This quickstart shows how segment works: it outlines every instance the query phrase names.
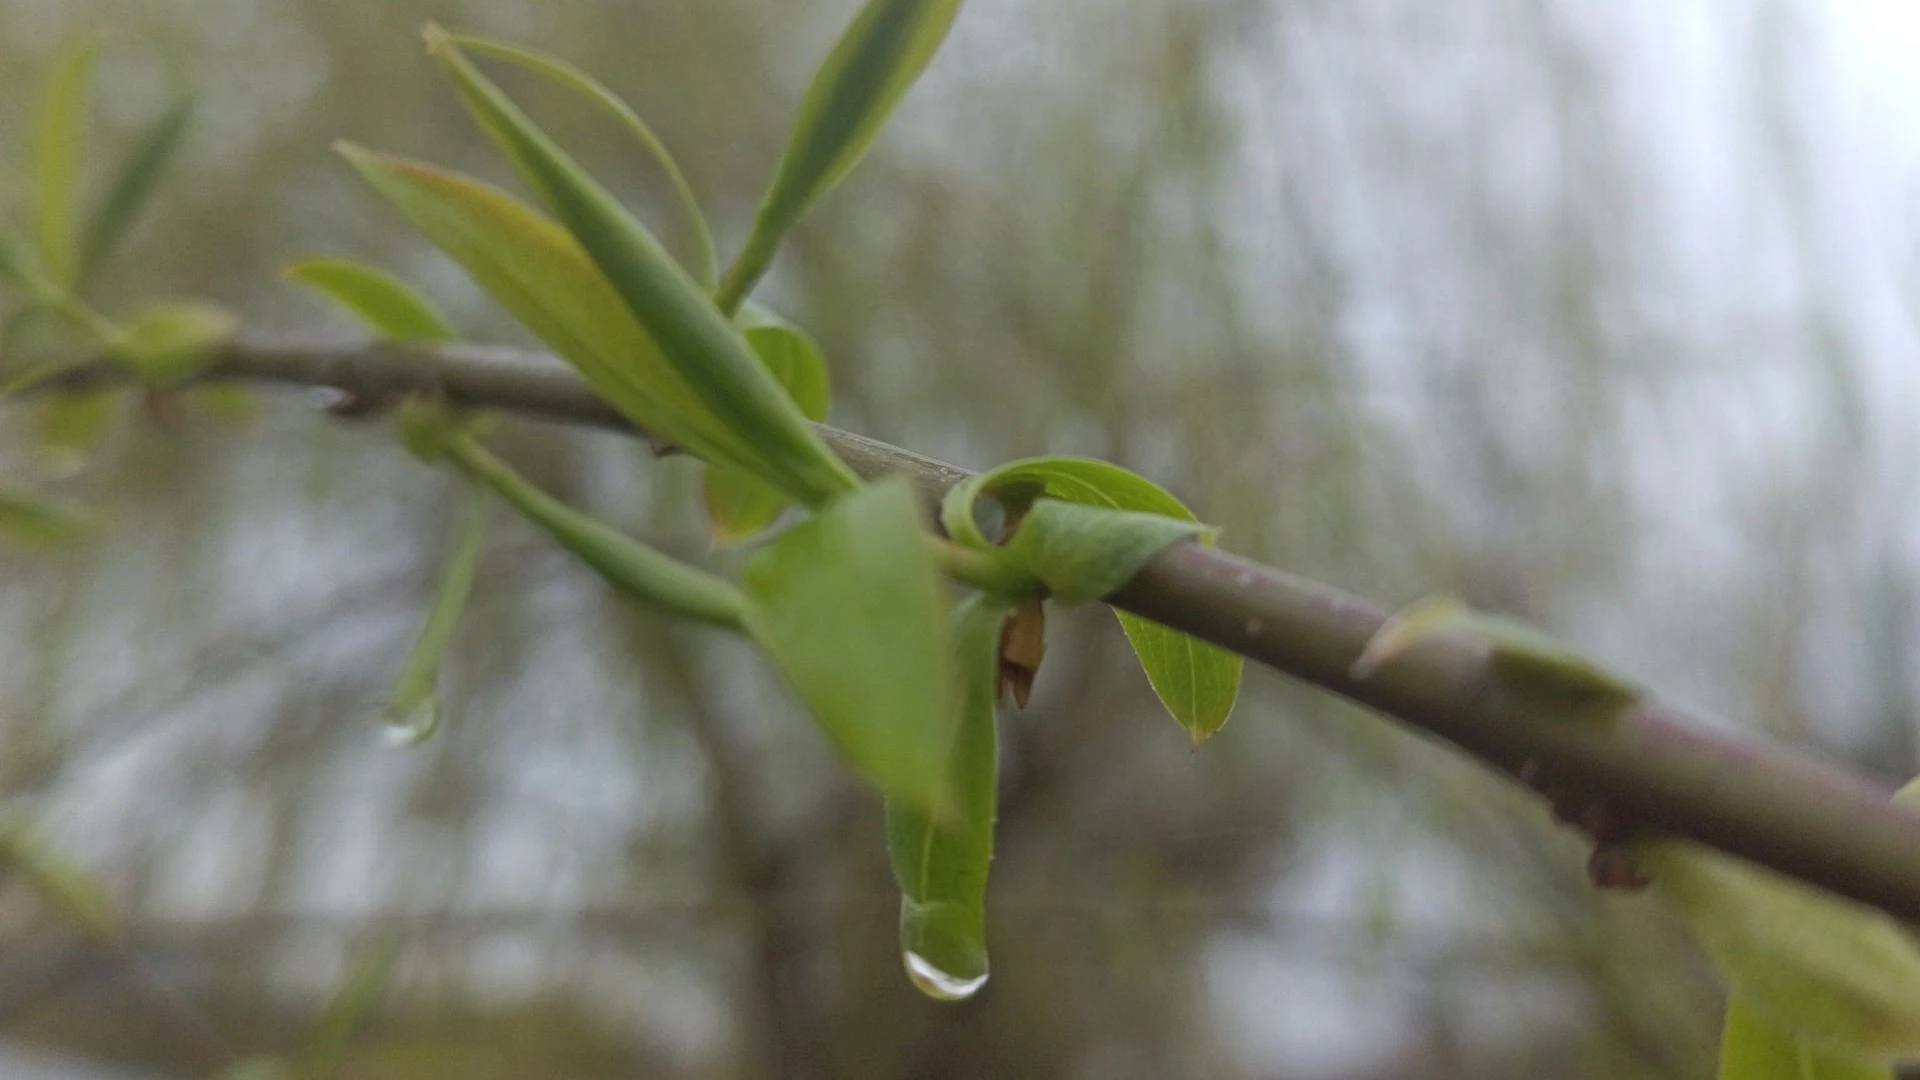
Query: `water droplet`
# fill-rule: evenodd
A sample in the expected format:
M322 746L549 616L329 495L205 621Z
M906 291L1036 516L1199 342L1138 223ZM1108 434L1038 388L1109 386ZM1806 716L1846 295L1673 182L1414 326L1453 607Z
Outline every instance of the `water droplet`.
M432 736L440 725L441 715L437 696L430 694L410 707L390 706L385 715L385 732L389 742L396 746L409 747L418 746Z
M988 974L984 972L971 978L954 975L942 970L911 950L902 954L906 971L917 988L930 997L945 1001L965 1000L975 994L988 980Z

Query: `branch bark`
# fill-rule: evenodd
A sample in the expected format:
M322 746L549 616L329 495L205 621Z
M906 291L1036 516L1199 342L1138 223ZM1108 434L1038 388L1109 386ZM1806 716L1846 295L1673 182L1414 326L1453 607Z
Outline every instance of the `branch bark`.
M1524 714L1491 692L1484 651L1465 641L1429 638L1368 679L1353 679L1349 667L1389 614L1374 603L1215 549L1184 542L1162 553L1106 602L1204 639L1389 716L1551 796L1557 807L1577 820L1605 814L1613 827L1678 835L1709 845L1912 921L1920 922L1920 812L1888 802L1888 790L1848 771L1757 742L1711 734L1698 720L1650 696L1618 725L1557 723ZM562 363L539 354L493 347L366 345L241 340L226 348L202 377L328 387L374 407L413 392L435 389L453 402L638 434ZM865 478L904 472L932 499L969 474L960 468L849 432L821 426L828 444ZM67 382L117 379L113 368L102 364L71 373Z

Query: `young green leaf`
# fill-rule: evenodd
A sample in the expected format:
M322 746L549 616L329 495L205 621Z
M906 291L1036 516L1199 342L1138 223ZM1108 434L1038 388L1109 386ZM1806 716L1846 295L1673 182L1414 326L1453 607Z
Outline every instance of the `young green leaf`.
M10 867L20 872L41 903L69 920L89 936L100 942L115 942L120 936L119 921L111 901L95 877L89 872L47 848L24 823L16 821L0 821L0 867Z
M1760 1016L1736 997L1728 1001L1717 1080L1893 1080L1893 1071L1886 1065L1837 1056L1807 1045L1804 1041Z
M326 297L360 320L382 339L401 341L455 341L457 333L434 305L398 277L376 267L345 259L310 259L291 264L284 273L287 278Z
M92 74L98 55L98 41L87 37L68 49L57 62L40 107L34 141L34 173L37 198L39 247L42 263L55 284L66 290L75 286L78 265L76 209L82 190L82 171L91 99Z
M665 173L680 202L695 249L696 278L710 289L716 282L716 256L710 228L689 183L669 150L633 108L600 82L572 64L550 55L474 36L456 35L453 40L464 48L520 66L572 90L602 109L628 130Z
M142 137L90 218L81 237L75 280L78 286L87 283L135 225L183 141L189 127L193 109L192 99L182 99L164 114Z
M389 984L399 951L398 940L388 937L376 941L355 959L309 1038L297 1074L304 1080L327 1080L338 1075L343 1057L355 1034L362 1028Z
M1883 1061L1920 1054L1920 947L1910 929L1878 911L1690 842L1663 839L1638 842L1631 847L1635 862L1686 921L1732 991L1754 1015L1791 1033L1811 1048Z
M759 474L764 466L754 449L719 422L670 363L576 241L564 229L498 188L427 166L340 144L338 149L364 177L498 302L580 372L596 393L642 429L704 459Z
M437 690L441 661L470 594L478 569L484 536L485 508L476 490L433 602L389 698L385 716L389 731L406 746L420 745L439 729L441 715Z
M747 622L746 602L729 582L671 558L616 531L588 515L571 508L533 486L468 436L452 437L443 448L449 460L467 476L492 488L501 498L630 597L667 612L730 629L743 629Z
M804 332L762 308L749 304L735 320L756 354L780 382L807 418L817 422L825 419L830 403L830 388L824 359L816 344ZM788 503L780 493L752 476L724 467L709 467L703 479L704 502L717 540L723 543L741 540L771 525Z
M193 375L213 359L218 350L230 340L238 325L237 317L227 309L200 302L184 301L149 306L116 331L106 343L106 354L144 380L161 383L179 382Z
M698 285L668 255L655 238L469 62L443 30L428 27L429 48L454 81L471 114L581 244L678 373L726 428L755 448L762 467L755 473L800 502L815 507L860 485L857 476L831 452L772 375Z
M58 477L76 473L108 435L126 397L117 387L97 387L49 394L38 404L39 452L47 470Z
M1195 524L1196 518L1181 502L1151 482L1109 462L1069 457L1046 457L1019 461L985 472L954 488L943 506L943 524L957 542L985 551L994 548L976 519L979 495L997 494L1015 510L1029 510L1041 496L1108 510L1138 512ZM1227 721L1238 694L1243 664L1237 655L1125 612L1116 613L1158 697L1197 743L1215 733ZM1140 528L1126 549L1144 561L1143 548L1161 539ZM1092 562L1110 572L1121 568L1122 562L1095 557ZM1080 584L1102 584L1091 576ZM1201 531L1195 534L1205 543L1210 537Z
M928 64L958 14L961 0L869 0L832 50L807 91L773 181L762 202L744 249L725 275L718 296L722 310L735 310L765 271L787 230L821 197L846 176L863 155L892 110Z
M996 802L997 752L995 723L1001 627L1011 607L1001 598L975 593L956 608L952 622L957 681L949 754L951 787L947 813L937 816L898 800L887 800L886 821L890 859L902 892L900 931L904 965L915 985L931 997L955 1001L972 995L988 978L985 932L985 892L992 854Z
M1200 523L1135 511L1110 510L1043 497L1032 504L1002 551L1044 584L1056 600L1072 606L1105 597L1126 584L1156 553L1181 540L1212 534L1210 529Z
M40 547L66 546L85 539L97 528L97 518L91 511L72 503L39 496L0 485L0 537L17 543Z
M745 567L751 630L850 765L890 798L931 813L949 804L953 681L944 587L921 525L916 498L905 480L894 479L866 487L835 502L756 551Z

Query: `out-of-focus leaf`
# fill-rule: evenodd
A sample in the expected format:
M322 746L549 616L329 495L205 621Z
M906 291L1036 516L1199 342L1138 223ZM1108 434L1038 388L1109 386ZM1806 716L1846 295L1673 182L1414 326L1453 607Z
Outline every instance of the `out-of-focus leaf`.
M368 326L376 334L388 340L451 341L458 335L436 306L395 275L375 267L347 259L309 259L290 265L284 273L287 278L328 298Z
M815 76L799 110L786 149L742 251L724 277L718 296L723 309L731 310L744 300L765 270L785 233L811 206L849 172L865 152L889 114L929 62L958 14L961 0L870 0L843 34Z
M664 172L679 199L695 249L694 269L698 280L710 288L716 282L716 256L710 229L701 207L676 160L664 144L631 106L599 81L571 63L550 55L475 36L456 35L453 40L464 48L514 64L571 89L602 109L628 130Z
M1837 1056L1815 1049L1745 1006L1737 997L1728 1002L1718 1073L1719 1080L1893 1080L1890 1066Z
M39 299L47 291L38 271L32 264L31 257L22 241L8 228L0 225L0 280L27 291Z
M1017 510L1031 511L1042 497L1114 511L1131 511L1194 524L1197 519L1180 501L1149 481L1109 462L1069 457L1046 457L1013 462L982 474L953 489L943 507L943 524L956 541L985 551L994 547L976 521L978 496L993 493ZM1238 694L1243 664L1238 655L1125 612L1116 613L1158 697L1197 743L1215 733L1227 721ZM1142 526L1126 547L1131 557L1168 538ZM1092 588L1108 583L1098 575L1088 572L1079 583ZM1117 570L1122 563L1096 559L1094 569ZM1064 524L1068 515L1050 510ZM1062 563L1065 556L1057 553L1050 559Z
M79 542L89 537L97 526L97 518L92 512L74 503L44 497L0 485L0 539L38 547L60 547Z
M920 522L915 496L904 480L895 479L864 488L833 503L756 551L746 566L750 628L850 765L887 795L905 805L933 813L948 800L953 675L942 582Z
M508 503L629 596L670 613L735 630L744 628L748 618L744 597L727 581L682 563L628 537L540 491L468 437L452 439L444 449L450 461L471 478L489 486Z
M231 338L239 325L236 315L224 308L194 300L153 305L143 310L118 329L107 345L107 355L146 381L168 383L186 379L204 367Z
M42 903L73 923L90 937L103 942L116 941L119 935L119 920L105 891L92 874L49 849L21 821L0 822L0 865L20 872Z
M88 222L80 242L75 281L83 285L99 270L139 219L183 141L190 124L194 105L189 97L176 103L143 135Z
M892 798L887 801L886 818L889 853L903 895L900 927L903 962L915 985L932 997L951 1001L971 996L987 980L988 966L985 932L985 891L992 854L996 802L997 752L995 722L1001 625L1010 608L1004 599L978 593L957 606L952 620L957 684L948 754L951 784L945 813L937 815Z
M1814 1047L1883 1060L1920 1054L1920 946L1910 929L1878 910L1847 900L1697 844L1663 839L1633 844L1633 861L1652 881L1660 896L1679 912L1745 1009Z
M346 1049L376 1007L390 982L399 950L398 942L391 938L382 938L358 956L328 1005L312 1035L298 1070L301 1080L325 1080L338 1074Z
M72 366L78 356L84 356L94 343L88 332L67 313L52 305L30 302L13 310L0 325L0 370L5 372L9 391L14 390L13 383L37 371L59 365Z
M80 469L109 433L126 397L118 388L97 387L49 394L38 405L39 449L42 460L49 472L57 476L70 475Z
M40 256L48 275L62 288L74 287L78 265L76 208L79 202L83 180L82 173L91 98L91 80L98 53L98 41L87 37L71 47L58 59L41 104L34 142L34 165Z
M429 47L456 84L471 114L584 248L675 369L723 426L753 449L759 465L754 474L810 507L858 487L858 478L829 449L771 373L693 279L666 252L656 239L466 59L443 30L428 28Z
M237 383L215 383L196 387L189 392L190 400L215 419L235 424L250 424L258 419L261 409L258 396L251 388Z
M470 594L478 569L484 536L485 508L476 491L432 604L392 691L385 713L389 730L406 745L417 745L431 737L440 725L441 713L437 691L441 661Z
M757 355L780 382L807 418L817 422L825 419L830 403L830 386L823 355L810 336L766 310L750 303L735 320ZM709 467L703 479L703 499L717 540L725 544L749 537L771 525L788 503L780 493L751 475L722 467Z
M642 429L704 459L758 473L762 465L754 450L720 423L671 364L579 245L564 229L502 191L468 178L343 144L339 151L430 240L460 264L483 289L580 372L596 393Z

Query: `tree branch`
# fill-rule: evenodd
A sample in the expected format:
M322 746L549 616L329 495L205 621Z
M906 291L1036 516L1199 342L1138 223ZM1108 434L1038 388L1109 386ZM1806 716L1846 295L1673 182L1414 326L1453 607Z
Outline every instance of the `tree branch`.
M1849 772L1765 745L1714 735L1695 719L1650 697L1618 724L1564 723L1525 714L1490 691L1486 653L1467 640L1426 639L1367 680L1353 679L1349 667L1388 615L1377 604L1211 548L1184 542L1160 554L1107 602L1201 638L1390 716L1546 793L1567 817L1590 824L1598 814L1617 827L1684 836L1920 923L1920 812L1890 803L1887 790ZM477 346L374 346L242 340L226 348L202 377L290 383L332 388L376 406L415 391L436 389L454 402L633 433L634 429L561 363L536 353ZM932 499L968 475L965 470L851 433L822 426L827 443L864 477L904 472ZM117 378L102 364L70 374L68 382Z

